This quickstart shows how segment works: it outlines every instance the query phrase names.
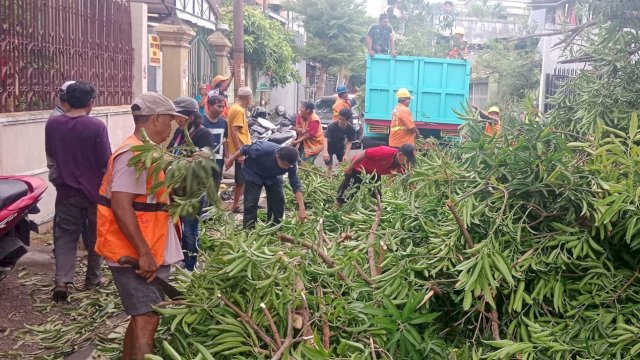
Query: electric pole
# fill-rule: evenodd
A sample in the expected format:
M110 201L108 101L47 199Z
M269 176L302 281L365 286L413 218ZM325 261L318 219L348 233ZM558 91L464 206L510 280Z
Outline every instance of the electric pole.
M243 15L243 0L233 0L233 31L234 35L233 42L234 77L234 86L236 94L239 88L245 85L244 56L244 48L243 44L244 38Z

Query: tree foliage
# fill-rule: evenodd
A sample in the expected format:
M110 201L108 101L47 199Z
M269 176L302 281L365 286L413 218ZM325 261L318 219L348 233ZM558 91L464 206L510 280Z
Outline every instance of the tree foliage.
M488 101L503 106L525 98L528 92L536 90L539 86L539 82L541 66L541 60L538 50L533 46L522 48L518 47L512 43L507 43L499 41L492 41L475 56L474 66L481 68L480 72L487 75L496 83L498 92Z
M362 37L365 36L369 21L366 15L363 1L317 0L295 0L285 3L285 8L297 14L297 19L303 22L307 38L305 46L298 49L301 55L307 60L319 64L327 69L342 66L348 65L353 57L362 52Z
M568 29L561 44L564 50L565 62L587 61L587 65L581 70L577 76L566 83L564 89L551 101L555 105L549 116L550 121L556 126L581 134L593 134L599 123L622 131L628 127L629 113L640 110L640 64L638 60L640 52L640 1L618 0L605 1L590 0L578 2L578 16L586 19L583 24Z
M245 62L250 64L257 70L265 73L270 77L272 87L283 86L300 78L300 74L294 66L296 58L293 48L293 40L291 36L280 22L268 18L257 7L244 6L244 44ZM223 12L225 22L232 24L231 17L232 12L229 2Z

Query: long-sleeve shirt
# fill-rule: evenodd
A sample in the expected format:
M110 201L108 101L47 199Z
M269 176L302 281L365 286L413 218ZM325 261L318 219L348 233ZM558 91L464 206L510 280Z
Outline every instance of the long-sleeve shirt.
M52 161L56 171L55 176L52 181L57 191L56 201L59 201L74 195L83 194L93 202L97 202L98 192L111 154L111 150L106 126L103 122L96 118L87 115L72 117L65 114L50 118L45 125L45 149L47 157Z
M290 185L294 193L301 191L301 184L297 174L297 164L285 170L279 166L276 159L276 152L282 146L266 141L258 141L250 145L245 145L239 152L246 158L242 167L246 180L261 185L271 185L282 181L282 176L287 172Z

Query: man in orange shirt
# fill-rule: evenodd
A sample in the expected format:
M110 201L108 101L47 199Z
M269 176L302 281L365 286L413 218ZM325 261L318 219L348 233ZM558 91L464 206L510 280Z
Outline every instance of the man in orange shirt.
M298 138L292 142L292 146L296 146L297 144L301 143L304 149L304 151L301 161L308 161L313 164L317 156L323 151L324 143L324 134L319 117L315 113L315 104L310 101L303 101L299 109L299 115L296 120L296 127L295 129L298 134Z
M398 148L404 144L408 144L415 145L415 137L419 135L419 132L414 122L409 106L412 96L406 88L400 88L395 96L398 97L398 104L392 113L392 117L390 129L389 146Z
M337 87L337 91L338 97L332 108L333 114L333 120L338 122L340 110L345 109L351 109L351 104L348 98L348 90L345 85L341 85Z

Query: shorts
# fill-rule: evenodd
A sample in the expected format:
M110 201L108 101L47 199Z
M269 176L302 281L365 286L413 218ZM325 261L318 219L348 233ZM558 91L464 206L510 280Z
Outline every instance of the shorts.
M338 163L342 163L345 153L345 149L328 149L329 159L329 160L324 161L325 165L329 166L333 165L333 156L335 155Z
M112 273L114 282L120 297L124 310L127 315L134 316L143 314L154 311L153 307L164 300L164 294L161 289L152 283L147 283L146 279L138 275L132 267L109 266ZM170 265L161 265L157 271L157 276L166 280L169 274Z
M244 185L245 183L245 179L244 174L242 168L242 164L241 164L237 161L235 161L234 174L234 180L235 184L240 185Z

